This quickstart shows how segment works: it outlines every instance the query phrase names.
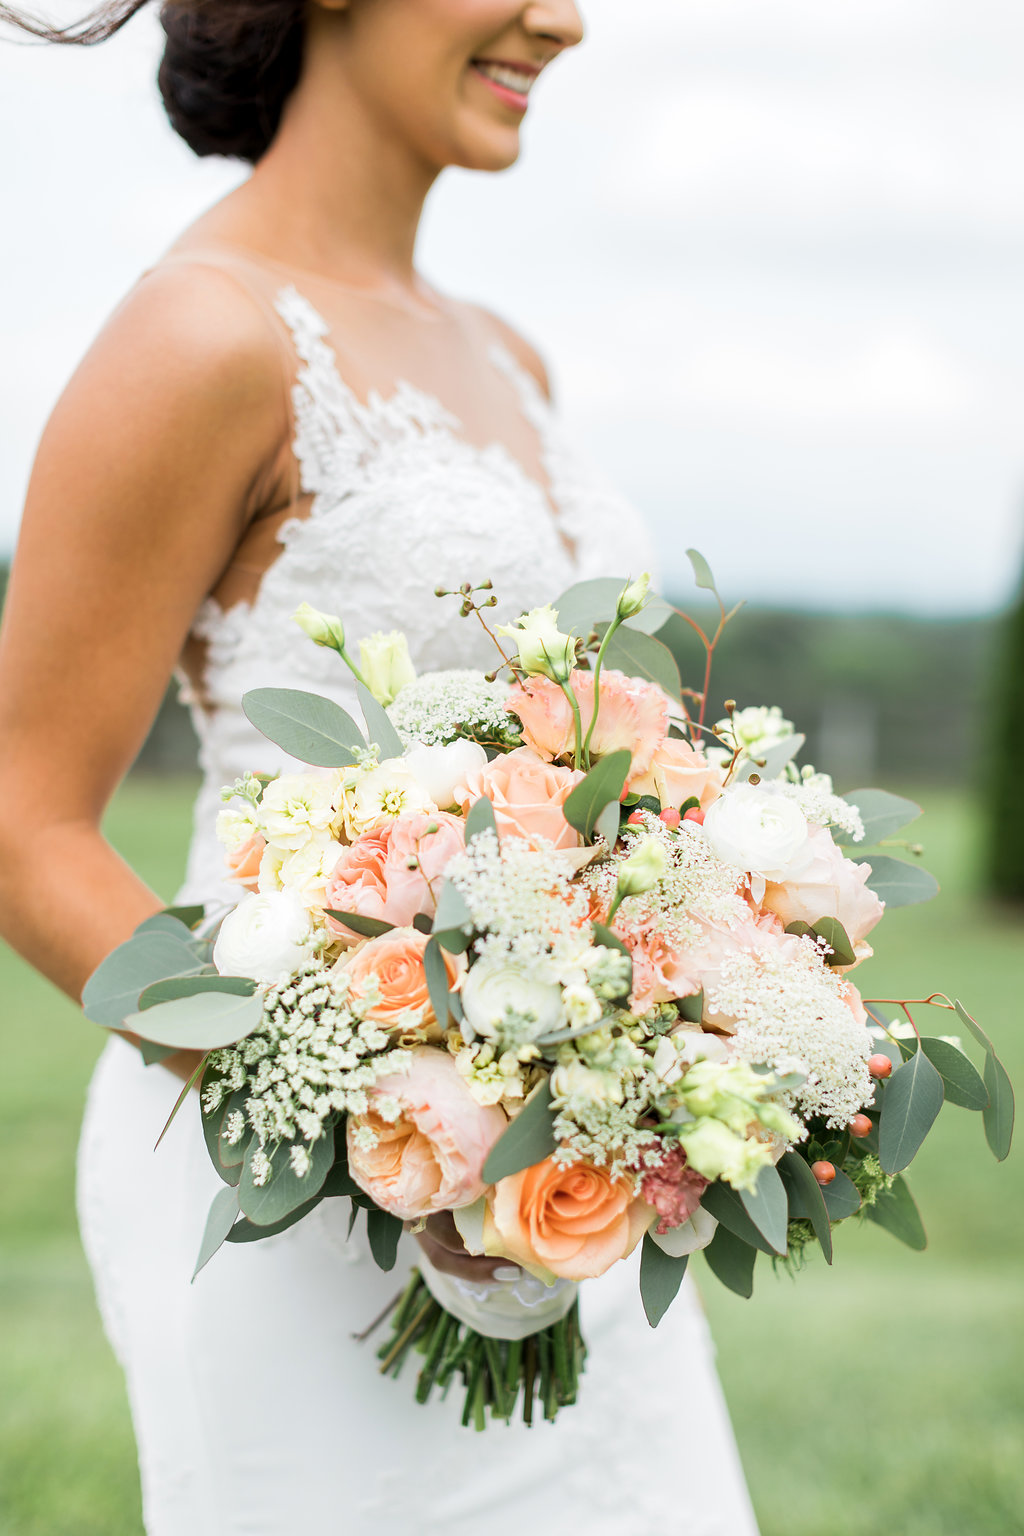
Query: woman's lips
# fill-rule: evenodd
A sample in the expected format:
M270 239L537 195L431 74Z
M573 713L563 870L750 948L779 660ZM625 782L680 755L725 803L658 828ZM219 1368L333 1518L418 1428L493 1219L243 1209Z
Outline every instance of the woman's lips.
M472 60L472 67L479 79L506 105L519 112L526 112L529 102L529 90L540 71L532 67L500 63L487 60Z

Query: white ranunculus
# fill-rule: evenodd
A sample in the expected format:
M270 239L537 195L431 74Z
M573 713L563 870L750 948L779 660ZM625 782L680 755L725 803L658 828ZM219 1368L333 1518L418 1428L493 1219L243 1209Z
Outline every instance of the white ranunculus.
M813 858L807 818L798 805L769 785L744 783L729 788L707 809L703 826L704 833L716 856L724 862L751 874L779 883L795 878L807 868Z
M475 1034L485 1039L502 1039L512 1043L524 1043L564 1026L566 1020L561 987L538 978L526 963L512 958L484 958L471 967L461 989L461 999L466 1022Z
M465 782L469 776L483 769L487 764L487 755L483 747L476 743L460 738L448 744L429 745L417 743L406 752L404 762L412 776L440 808L447 808L456 802L456 787Z
M264 984L271 985L290 975L312 958L316 947L315 931L309 912L295 891L283 890L263 894L249 893L224 920L214 948L213 962L222 975L244 976Z

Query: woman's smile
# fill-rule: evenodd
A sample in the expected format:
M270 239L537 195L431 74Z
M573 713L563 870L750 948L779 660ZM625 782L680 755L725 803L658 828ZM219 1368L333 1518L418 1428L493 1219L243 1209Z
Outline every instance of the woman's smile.
M521 62L502 61L478 58L471 61L471 67L488 89L506 105L521 112L527 111L529 93L541 71L541 67Z

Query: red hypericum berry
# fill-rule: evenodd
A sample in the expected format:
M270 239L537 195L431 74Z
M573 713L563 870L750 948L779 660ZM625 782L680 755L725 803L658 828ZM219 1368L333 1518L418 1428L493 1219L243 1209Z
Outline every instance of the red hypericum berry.
M832 1183L836 1176L836 1168L830 1161L819 1160L811 1165L811 1171L819 1185L824 1187Z
M892 1062L888 1056L882 1053L875 1053L868 1059L867 1066L870 1074L877 1079L886 1079L891 1075L893 1068Z
M671 830L677 829L680 824L682 818L679 809L668 808L663 810L659 814L659 819Z
M691 821L699 825L703 825L705 818L705 812L698 808L694 807L685 812L684 820Z
M627 825L638 826L644 826L643 814L639 811L634 811L628 818Z
M863 1138L870 1134L873 1124L869 1116L862 1114L857 1114L852 1119L849 1126L850 1135L856 1138Z

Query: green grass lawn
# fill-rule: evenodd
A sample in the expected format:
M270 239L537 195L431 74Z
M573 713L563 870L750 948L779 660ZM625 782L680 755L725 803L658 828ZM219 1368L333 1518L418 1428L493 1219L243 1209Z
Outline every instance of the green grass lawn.
M838 1234L835 1268L816 1262L794 1280L760 1260L753 1302L740 1302L697 1265L718 1341L720 1366L764 1536L1013 1536L1024 1531L1024 1376L1020 1364L1024 1333L1024 1227L1018 1154L997 1167L984 1145L980 1117L950 1108L911 1173L932 1243L925 1254L910 1253L876 1228L851 1223ZM132 1438L120 1375L103 1340L74 1226L73 1155L85 1086L102 1034L8 952L0 951L3 1058L0 1099L0 1536L139 1536L141 1528ZM933 793L921 834L945 894L934 906L893 914L879 932L876 957L856 978L868 995L917 996L936 987L960 996L994 1037L1016 1084L1024 1083L1024 1038L1017 1001L1024 949L1021 923L989 909L977 895L975 812L963 797ZM109 818L113 841L162 894L170 897L179 878L188 826L190 785L140 780L125 785ZM680 1476L685 1479L686 1446L679 1446Z

